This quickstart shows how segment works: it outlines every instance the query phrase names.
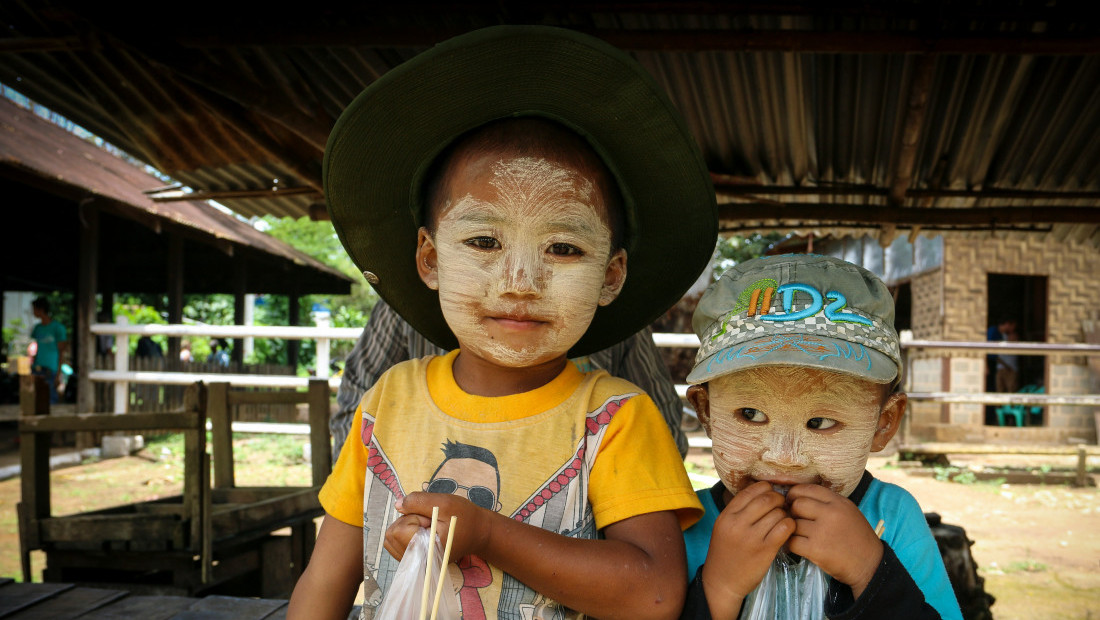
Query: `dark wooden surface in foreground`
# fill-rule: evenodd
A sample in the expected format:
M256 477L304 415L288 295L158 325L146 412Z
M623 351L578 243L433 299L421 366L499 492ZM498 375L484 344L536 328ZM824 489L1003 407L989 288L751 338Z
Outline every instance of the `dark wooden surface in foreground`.
M273 620L285 618L288 601L281 599L269 599L210 596L203 598L168 596L135 595L123 590L84 587L66 583L18 583L6 578L0 584L0 619L54 619L77 618L92 620L133 620L137 619L160 620L261 620Z

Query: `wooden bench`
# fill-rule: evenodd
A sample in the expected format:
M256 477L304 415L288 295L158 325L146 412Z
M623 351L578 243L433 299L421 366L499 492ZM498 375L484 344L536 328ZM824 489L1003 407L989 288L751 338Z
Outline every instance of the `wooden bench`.
M981 444L951 443L945 442L931 442L922 444L901 445L898 450L900 460L919 461L929 464L949 465L947 455L954 454L987 455L1070 456L1077 456L1075 485L1080 487L1088 486L1088 477L1087 460L1089 456L1100 457L1100 446L1071 445Z
M193 384L186 389L182 410L166 413L47 415L24 416L20 421L23 499L18 508L24 580L31 580L30 550L45 551L44 581L121 587L140 592L189 596L214 593L250 596L288 595L312 552L315 534L314 518L324 514L316 495L332 464L328 436L329 388L325 380L315 380L306 393L250 392L230 389L227 384ZM62 431L144 431L171 428L184 433L184 486L182 495L59 517L50 515L48 451L51 433ZM312 487L239 487L234 483L231 424L233 407L246 402L308 402L312 451ZM214 475L211 481L211 458L206 449L206 420L210 417Z

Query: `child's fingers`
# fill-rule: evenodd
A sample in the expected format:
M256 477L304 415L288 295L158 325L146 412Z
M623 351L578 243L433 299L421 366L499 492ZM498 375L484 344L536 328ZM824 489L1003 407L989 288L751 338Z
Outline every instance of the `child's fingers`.
M387 529L384 540L384 549L400 562L410 541L419 529L430 526L430 519L428 524L424 524L424 519L418 515L404 515L395 520Z
M760 481L748 486L741 490L735 495L727 506L727 509L738 511L742 510L750 503L757 498L766 495L770 493L780 497L783 497L775 492L771 484L766 482Z
M797 528L795 520L789 516L786 512L780 509L776 509L766 515L759 522L762 528L766 528L767 533L764 537L764 542L768 547L772 547L778 552L779 548L788 541L795 532Z

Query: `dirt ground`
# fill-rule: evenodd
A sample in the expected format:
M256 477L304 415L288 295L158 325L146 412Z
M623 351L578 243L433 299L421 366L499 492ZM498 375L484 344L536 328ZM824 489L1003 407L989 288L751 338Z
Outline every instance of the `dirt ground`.
M962 483L936 479L932 471L919 472L899 465L895 457L874 457L868 467L877 478L903 486L915 496L925 510L941 513L944 523L962 526L974 543L972 549L987 591L997 598L992 608L996 620L1100 618L1100 492L1096 487L1076 488L1058 485L1004 484L985 482ZM54 471L52 478L53 514L59 515L149 499L180 492L182 468L150 451L138 456L91 463ZM22 579L15 508L20 496L20 478L0 481L0 575ZM259 464L237 467L238 484L265 484L278 477L280 484L309 484L309 467L303 462L296 464ZM1035 468L1072 469L1073 461L1046 458L1022 463L1019 456L1013 461L955 457L951 462L965 469L982 465L1028 465ZM694 449L688 458L689 468L697 477L714 476L709 453ZM44 560L38 551L31 555L35 575L40 575ZM0 451L0 465L18 461L10 451ZM1100 472L1100 462L1089 462L1093 474Z

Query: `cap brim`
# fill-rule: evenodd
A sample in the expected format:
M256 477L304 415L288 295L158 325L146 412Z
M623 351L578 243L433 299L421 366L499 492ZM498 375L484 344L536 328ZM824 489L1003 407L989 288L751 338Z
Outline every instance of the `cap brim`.
M787 365L814 368L851 375L877 383L892 383L898 376L898 367L890 357L878 350L845 340L813 335L786 334L770 336L738 343L723 348L697 363L685 380L690 384L701 384L717 377L751 367Z
M441 312L437 294L419 282L414 257L420 199L417 192L427 168L441 150L462 133L496 119L517 116L539 116L558 121L584 136L609 166L624 195L628 241L628 276L618 300L598 310L585 336L569 351L570 355L588 354L616 343L649 324L675 303L709 263L717 233L715 193L703 157L679 113L644 69L625 53L589 36L563 29L532 26L503 26L481 30L449 40L387 72L352 102L333 129L326 151L323 176L330 215L340 239L359 268L376 275L376 291L419 332L440 346L452 348L458 345Z

